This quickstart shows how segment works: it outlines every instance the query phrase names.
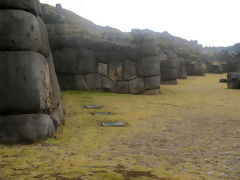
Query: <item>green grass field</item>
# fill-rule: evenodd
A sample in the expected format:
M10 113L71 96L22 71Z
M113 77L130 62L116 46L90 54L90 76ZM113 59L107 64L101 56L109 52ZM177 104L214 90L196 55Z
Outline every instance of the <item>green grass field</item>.
M63 92L63 100L66 110L66 125L60 128L55 137L32 145L0 146L0 179L8 180L36 179L79 180L147 180L153 179L166 180L190 180L194 179L199 180L223 179L240 180L240 114L239 110L240 104L240 91L227 89L225 84L218 83L220 78L224 78L226 74L218 75L209 74L202 77L190 77L186 80L179 80L179 85L169 86L161 86L162 94L157 96L127 95L108 93L101 93L69 91ZM82 105L97 104L105 106L96 112L113 112L111 116L95 116L91 114L94 110L84 109ZM100 127L101 123L107 121L120 121L126 123L127 127L112 128Z

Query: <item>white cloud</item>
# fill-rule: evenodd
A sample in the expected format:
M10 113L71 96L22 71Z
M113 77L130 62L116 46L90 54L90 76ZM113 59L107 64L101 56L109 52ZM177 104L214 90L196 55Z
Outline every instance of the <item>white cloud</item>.
M60 2L64 8L72 11L81 16L90 20L99 25L108 26L106 25L125 31L129 31L133 28L148 28L159 32L166 31L170 32L171 34L185 38L189 40L194 39L207 46L228 46L238 42L240 42L240 26L239 21L240 13L239 9L240 5L240 0L41 0L41 2L53 5Z

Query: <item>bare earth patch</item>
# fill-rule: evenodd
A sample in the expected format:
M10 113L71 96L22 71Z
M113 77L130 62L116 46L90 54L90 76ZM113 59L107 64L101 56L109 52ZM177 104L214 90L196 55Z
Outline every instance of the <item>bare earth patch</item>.
M32 145L0 146L0 179L35 179L106 180L146 180L150 179L165 180L182 180L195 179L206 180L217 179L240 180L240 114L239 110L240 104L240 91L227 89L225 84L219 83L219 79L223 78L227 75L208 75L204 77L191 77L187 80L180 80L179 85L169 86L161 86L162 95L156 96L130 95L123 95L108 93L96 93L69 91L63 93L63 98L67 112L66 117L66 126L61 128L55 138L48 139ZM103 107L95 112L112 112L112 116L92 116L92 110L82 107L88 103L103 105ZM126 123L128 127L108 128L99 125L103 122L112 122L114 121Z

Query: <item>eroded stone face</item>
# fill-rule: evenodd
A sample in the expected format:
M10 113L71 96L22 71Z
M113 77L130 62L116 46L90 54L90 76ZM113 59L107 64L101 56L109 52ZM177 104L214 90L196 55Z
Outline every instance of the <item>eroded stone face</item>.
M61 103L60 94L60 90L56 76L51 52L48 40L48 36L46 27L40 17L40 4L38 0L10 0L6 1L0 0L0 42L0 117L0 143L31 143L54 134L58 126L64 124L64 120L63 113L64 109Z
M54 124L50 116L46 114L21 114L23 115L18 115L0 116L0 143L12 144L19 143L32 143L36 141L47 137L47 136L51 136L55 133L56 129L55 130Z
M9 50L16 51L30 51L41 52L42 48L42 44L41 35L39 24L37 18L32 14L28 12L17 10L3 10L1 11L0 12L0 25L1 23L0 30L0 50L5 51Z
M114 82L113 90L111 91L118 93L124 94L128 94L129 92L129 83L127 82Z
M126 81L134 79L137 77L137 67L135 62L133 61L127 60L123 62L123 80L127 80Z
M145 91L144 83L144 79L141 78L137 78L137 79L129 81L129 92L132 94L137 94L141 93Z
M1 0L0 3L0 7L3 9L16 9L20 10L19 9L27 11L33 14L38 16L39 15L41 14L41 10L39 0L17 0L19 1L14 0L10 0L4 1L6 0Z
M110 62L108 65L108 75L109 79L111 79L113 81L119 81L123 80L122 71L122 63L120 62Z
M86 81L87 85L90 91L91 90L98 90L102 89L102 79L101 75L97 74L86 74L88 75L84 75L84 77Z
M99 63L98 66L98 73L102 75L107 77L108 75L108 65L103 63Z
M94 52L84 49L81 49L79 52L78 58L77 61L77 73L78 75L83 74L97 73L97 63L95 57Z
M141 78L142 77L147 77L156 76L160 76L160 58L157 56L152 56L148 57L145 57L141 59L138 63L138 72Z
M33 52L10 51L8 52L0 52L0 109L0 114L9 114L34 113L45 112L49 111L50 105L48 104L50 92L50 86L51 88L50 80L49 67L47 62L45 58L41 55Z
M114 29L106 27L100 30L96 27L97 36L89 34L85 36L89 32L79 31L78 27L82 23L76 22L77 19L71 19L63 8L61 13L55 8L46 9L43 15L44 20L48 23L48 27L50 38L51 46L54 52L53 54L57 72L61 87L65 89L74 88L78 91L78 86L74 86L77 82L72 76L83 76L85 80L87 88L81 88L85 90L92 90L122 93L138 94L143 92L147 89L151 90L151 88L159 88L159 84L157 80L152 80L151 77L160 76L160 62L164 57L159 55L159 48L155 41L156 35L153 31L145 30L137 30L128 34L119 32ZM58 22L58 15L64 15L67 23ZM94 25L90 29L95 28Z
M149 90L158 89L160 88L160 76L157 76L153 77L149 77L144 79L145 89Z

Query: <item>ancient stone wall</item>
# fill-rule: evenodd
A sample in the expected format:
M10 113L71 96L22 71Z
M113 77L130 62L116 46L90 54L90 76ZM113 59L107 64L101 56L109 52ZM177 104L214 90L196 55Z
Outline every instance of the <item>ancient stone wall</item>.
M0 0L0 75L0 143L6 143L33 142L40 139L53 135L57 127L64 123L63 110L60 99L60 91L55 72L53 61L49 44L47 31L45 25L40 17L41 11L39 0Z
M160 58L156 44L154 41L154 33L147 31L133 31L126 42L117 43L107 39L114 39L114 35L110 33L105 33L105 37L99 40L99 37L87 36L85 34L73 32L71 28L75 25L64 22L64 17L59 10L57 11L47 12L43 15L43 19L47 24L54 61L61 89L66 90L96 90L120 93L141 94L158 94L160 87ZM117 38L119 39L123 39L120 34Z

